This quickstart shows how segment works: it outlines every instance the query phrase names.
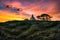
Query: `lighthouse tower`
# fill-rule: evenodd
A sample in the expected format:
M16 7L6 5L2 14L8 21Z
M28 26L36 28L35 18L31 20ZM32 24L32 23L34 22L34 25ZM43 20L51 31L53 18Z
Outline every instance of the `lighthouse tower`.
M36 20L33 14L30 19L31 21L35 21Z

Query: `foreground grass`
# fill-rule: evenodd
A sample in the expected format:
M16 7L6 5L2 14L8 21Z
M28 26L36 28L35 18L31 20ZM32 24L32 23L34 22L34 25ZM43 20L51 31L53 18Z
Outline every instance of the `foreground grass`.
M7 21L9 22L1 23L0 24L0 40L60 40L59 36L60 38L59 34L60 34L59 32L60 22L56 21L55 22L49 21L51 22L47 21Z

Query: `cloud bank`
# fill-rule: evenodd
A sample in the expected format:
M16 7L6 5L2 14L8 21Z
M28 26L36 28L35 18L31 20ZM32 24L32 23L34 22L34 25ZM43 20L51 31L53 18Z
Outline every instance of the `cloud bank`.
M29 19L31 17L32 13L35 17L44 13L51 15L53 17L52 20L60 20L60 0L0 0L0 11L4 11L5 13L4 12L3 15L6 14L10 15L9 14L13 15L14 14L16 16L19 16L21 18L26 18L24 19L28 18ZM5 6L8 5L10 6L10 9L6 9ZM22 11L18 10L20 11L18 13L16 9L22 9L20 10ZM3 12L0 12L1 15L2 13ZM9 13L6 13L7 11ZM14 18L13 20L15 20ZM18 14L19 15L17 15L17 14Z

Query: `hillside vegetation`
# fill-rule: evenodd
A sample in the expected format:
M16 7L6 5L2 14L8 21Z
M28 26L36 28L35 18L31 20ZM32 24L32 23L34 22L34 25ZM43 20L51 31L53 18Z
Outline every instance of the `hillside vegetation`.
M60 22L56 21L49 21L51 22L47 21L7 21L9 22L0 23L0 40L60 40L60 31L59 26L60 28Z

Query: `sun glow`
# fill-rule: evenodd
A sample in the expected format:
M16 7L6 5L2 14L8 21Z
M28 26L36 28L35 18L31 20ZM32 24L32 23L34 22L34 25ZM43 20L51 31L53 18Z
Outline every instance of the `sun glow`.
M0 13L0 22L4 22L14 20L24 20L24 18L22 18L16 15L12 15L11 13L9 14L6 13L8 12L4 13Z

